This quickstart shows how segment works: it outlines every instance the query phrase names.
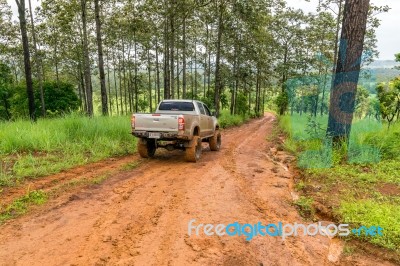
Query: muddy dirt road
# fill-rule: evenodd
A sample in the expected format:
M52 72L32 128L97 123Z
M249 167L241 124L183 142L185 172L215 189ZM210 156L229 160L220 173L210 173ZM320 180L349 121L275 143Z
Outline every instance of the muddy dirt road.
M101 185L84 189L56 199L43 206L41 210L9 222L0 227L0 265L346 265L390 265L372 256L360 255L346 256L340 255L342 243L338 240L320 236L312 237L291 237L284 240L278 237L256 237L248 243L243 236L197 236L188 236L188 222L196 218L196 223L226 224L236 222L253 224L260 221L265 224L281 222L286 223L304 222L292 204L292 179L288 164L291 157L275 150L274 144L265 139L272 133L275 118L268 113L264 118L255 120L240 127L223 132L223 146L220 152L210 152L205 144L201 162L196 164L183 162L183 152L171 152L158 151L155 159L145 161L136 169L115 174Z

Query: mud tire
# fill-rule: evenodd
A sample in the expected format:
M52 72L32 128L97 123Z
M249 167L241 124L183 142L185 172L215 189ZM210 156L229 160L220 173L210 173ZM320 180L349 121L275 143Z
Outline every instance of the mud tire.
M137 150L139 154L142 158L153 158L155 154L156 149L156 145L154 140L147 140L146 142L141 140L139 140L137 144Z
M202 151L202 144L201 140L199 136L194 136L192 142L193 140L193 144L191 147L187 147L185 150L185 160L188 162L196 162L200 160Z
M221 135L219 131L220 130L216 130L214 134L214 136L209 139L209 146L211 151L219 151L221 146Z

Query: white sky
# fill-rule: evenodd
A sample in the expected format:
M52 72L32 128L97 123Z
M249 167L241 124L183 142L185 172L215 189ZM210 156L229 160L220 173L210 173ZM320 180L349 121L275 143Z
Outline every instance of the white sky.
M378 16L381 20L381 25L377 31L378 49L380 53L380 60L394 60L394 54L400 53L400 36L398 27L400 20L399 16L400 12L400 0L371 0L371 2L377 5L388 5L392 9L387 13L381 14ZM309 3L304 0L286 0L289 6L302 9L306 12L315 12L318 0L311 0ZM15 0L6 0L12 7L13 13L16 18L17 10ZM34 7L39 5L40 0L31 0Z
M373 4L382 6L387 5L391 8L388 13L383 13L377 16L381 21L381 26L377 29L378 49L380 53L379 60L394 60L394 54L400 53L400 36L398 28L400 24L400 17L398 17L400 13L400 0L370 0ZM315 12L315 9L318 3L318 0L311 0L311 2L307 2L304 0L286 0L289 6L302 9L306 12Z

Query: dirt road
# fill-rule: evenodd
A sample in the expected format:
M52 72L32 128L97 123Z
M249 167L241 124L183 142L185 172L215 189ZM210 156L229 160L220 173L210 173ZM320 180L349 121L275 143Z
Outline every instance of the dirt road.
M223 147L220 152L212 152L204 145L202 162L194 164L184 162L182 152L157 151L156 158L144 161L137 169L118 173L100 185L80 190L71 195L60 197L44 206L42 210L12 221L0 227L0 265L336 265L390 265L374 257L365 255L340 256L343 244L338 240L320 236L312 237L291 237L283 240L279 237L257 237L247 242L243 236L188 236L188 222L196 218L196 223L226 224L235 222L255 224L259 221L265 224L281 222L285 223L304 222L292 204L292 178L288 163L291 157L275 150L274 144L265 139L272 133L275 118L268 113L264 118L255 120L240 127L223 132Z

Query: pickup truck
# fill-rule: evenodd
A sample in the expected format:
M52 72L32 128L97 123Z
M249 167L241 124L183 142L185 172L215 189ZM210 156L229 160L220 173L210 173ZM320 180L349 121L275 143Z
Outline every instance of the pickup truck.
M195 100L165 100L160 102L155 113L149 114L133 114L131 119L132 133L135 137L139 138L137 145L137 149L141 157L145 158L154 157L157 148L164 148L170 151L177 149L184 150L186 161L192 162L196 162L200 159L202 151L202 142L208 142L211 151L218 151L221 146L221 136L217 119L210 111L208 107L203 103Z

